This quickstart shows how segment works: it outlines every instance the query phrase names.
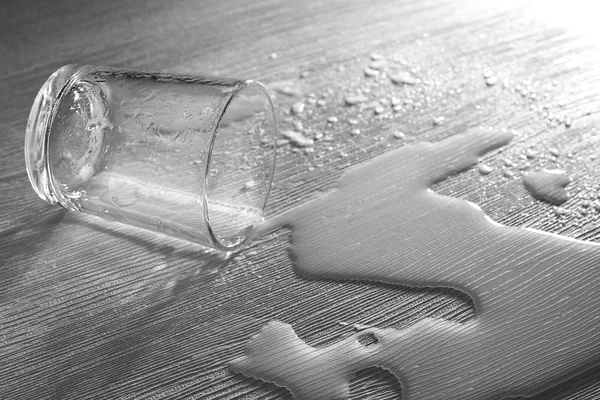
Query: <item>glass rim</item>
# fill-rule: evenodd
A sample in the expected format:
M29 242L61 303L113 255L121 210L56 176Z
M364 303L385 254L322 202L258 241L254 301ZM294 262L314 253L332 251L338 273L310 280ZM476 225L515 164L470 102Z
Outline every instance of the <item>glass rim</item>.
M30 111L26 128L24 149L27 174L34 189L40 198L52 204L59 204L64 207L68 208L58 195L59 192L54 189L48 164L48 134L60 104L65 96L83 73L93 66L74 64L68 64L55 71L44 83L38 92Z
M260 207L261 212L260 215L261 220L267 202L272 184L276 163L276 150L277 130L276 117L271 98L265 86L261 83L255 80L245 80L236 85L232 91L230 96L226 98L225 103L220 112L216 128L213 133L209 147L203 182L204 189L207 185L214 147L218 137L220 125L223 118L227 112L229 107L239 94L250 88L258 88L264 95L269 113L273 120L272 149L273 158L270 164L269 177L267 188L263 201ZM230 252L240 248L252 237L252 232L248 232L243 240L232 246L225 246L215 233L210 221L210 208L208 202L208 190L203 190L203 206L204 217L209 234L213 243L217 249L227 252Z

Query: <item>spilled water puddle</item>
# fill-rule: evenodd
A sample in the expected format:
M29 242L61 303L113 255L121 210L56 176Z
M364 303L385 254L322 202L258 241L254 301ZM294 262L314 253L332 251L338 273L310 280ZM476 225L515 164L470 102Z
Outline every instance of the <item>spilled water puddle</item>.
M277 321L270 322L248 342L245 355L233 361L230 366L235 371L288 388L297 399L344 399L349 397L349 382L355 372L370 367L381 367L390 371L402 382L403 400L476 399L533 394L600 360L600 245L524 228L503 226L491 220L475 205L466 201L437 194L430 189L434 184L474 166L485 153L510 143L512 133L486 130L475 130L435 143L423 143L403 147L348 170L342 177L336 190L267 221L259 229L259 234L285 227L291 229L291 252L295 271L306 278L375 281L401 285L456 288L472 296L476 310L476 319L461 323L426 318L403 330L367 328L340 342L325 348L312 348L297 337L290 325Z

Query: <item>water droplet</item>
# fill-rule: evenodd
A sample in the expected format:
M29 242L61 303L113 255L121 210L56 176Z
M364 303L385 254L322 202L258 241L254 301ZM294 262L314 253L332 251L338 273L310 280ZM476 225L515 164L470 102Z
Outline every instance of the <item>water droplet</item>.
M514 167L516 164L511 160L507 158L505 158L502 160L504 165L508 167Z
M256 182L252 180L247 182L246 182L242 188L242 191L246 192L252 189L256 186Z
M332 116L328 118L327 121L328 122L332 124L338 122L338 118L334 116Z
M444 122L445 118L446 117L440 116L436 117L434 117L432 123L433 121L433 125L436 126L440 125Z
M564 123L567 128L571 126L572 122L572 118L569 116L567 118L566 116Z
M150 219L152 222L154 224L159 227L160 227L164 224L163 223L159 217L155 216L151 216Z
M378 59L380 60L376 60L372 61L369 65L369 69L370 68L374 70L380 70L385 68L388 64L386 60L384 59Z
M481 163L479 164L478 165L478 170L480 174L485 175L490 174L492 171L493 173L494 168L486 164L482 163Z
M273 82L267 85L268 89L275 92L291 97L298 97L304 95L302 90L294 81L286 80L284 81L279 81Z
M363 95L347 95L344 100L347 105L354 105L368 101L367 97Z
M304 129L303 125L301 121L293 121L294 129L297 131L303 131Z
M379 71L368 67L365 67L363 71L365 76L368 77L374 77L379 75Z
M414 85L418 83L418 79L409 72L407 71L395 71L397 72L390 73L389 76L391 81L395 84L401 84Z
M294 145L298 147L307 147L313 145L314 141L306 137L300 132L295 131L291 130L285 130L281 131L281 135L287 139Z
M485 79L485 82L487 86L492 86L496 85L499 81L499 79L495 76L490 76Z
M569 197L566 187L572 181L562 170L542 170L528 173L523 177L523 183L525 187L535 199L547 201L556 205L560 205L567 201Z
M296 115L300 114L304 111L305 107L305 104L301 102L295 102L291 107L291 112Z
M396 139L403 139L405 138L405 134L404 133L400 131L397 131L393 133L393 137Z
M507 169L504 169L503 172L503 176L506 178L511 179L515 176L513 172Z
M538 154L537 151L536 151L532 149L528 149L526 150L525 150L524 154L527 158L532 159L536 158L537 154Z

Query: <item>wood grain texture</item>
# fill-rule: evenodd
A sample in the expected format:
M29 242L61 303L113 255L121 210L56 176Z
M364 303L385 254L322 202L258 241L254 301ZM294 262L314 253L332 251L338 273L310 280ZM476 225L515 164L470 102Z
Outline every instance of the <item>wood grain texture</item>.
M497 170L484 179L474 170L436 185L437 192L473 201L495 220L511 226L527 226L594 242L600 241L600 214L594 208L600 182L598 115L600 96L600 53L577 28L544 21L522 9L497 2L455 1L333 1L329 2L255 1L96 1L85 3L67 0L60 2L22 1L0 7L0 180L0 399L119 399L163 398L176 399L291 398L287 390L230 372L227 363L243 354L247 339L273 318L289 323L303 341L316 348L336 343L351 335L353 323L400 329L428 316L465 322L473 317L472 301L460 292L444 289L422 289L357 282L311 281L294 275L287 252L288 234L284 231L261 239L228 261L195 245L48 206L35 196L24 171L23 138L28 112L38 89L53 70L72 62L198 74L209 74L258 79L266 83L288 81L300 94L295 97L276 92L274 100L282 130L300 120L308 134L322 133L311 153L282 146L267 215L272 215L314 198L333 187L340 174L350 166L407 143L439 140L476 125L517 129L521 134L503 153L484 159ZM528 161L534 168L548 166L563 168L573 179L570 200L559 210L530 198L520 180L520 170L514 166L515 179L503 176L504 158L521 162L524 150L533 146L540 156ZM594 399L600 397L600 368L596 367L534 398L540 399ZM354 378L351 387L352 398L398 398L398 383L385 370L371 369ZM399 87L381 76L371 79L362 74L373 52L383 55L395 68L410 67L423 82ZM362 89L370 101L362 105L346 107L343 97ZM298 100L308 104L303 114L291 117L289 107ZM488 87L482 72L489 68L500 81ZM401 110L390 112L392 97L402 100ZM385 113L374 115L375 101L385 106ZM401 130L406 136L404 140L393 139L392 133ZM559 158L547 156L554 147L560 151ZM444 116L444 123L435 126L431 119ZM311 104L311 93L324 104ZM332 115L339 121L326 123Z

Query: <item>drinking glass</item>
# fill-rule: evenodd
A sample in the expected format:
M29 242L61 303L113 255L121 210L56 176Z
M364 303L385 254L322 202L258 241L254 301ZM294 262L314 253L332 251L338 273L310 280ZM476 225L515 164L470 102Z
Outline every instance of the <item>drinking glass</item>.
M28 120L25 141L25 154L28 176L37 194L48 202L108 219L167 234L229 252L241 247L260 221L271 185L275 163L276 124L272 103L264 86L256 81L142 72L115 68L84 65L66 65L50 76L37 95Z

